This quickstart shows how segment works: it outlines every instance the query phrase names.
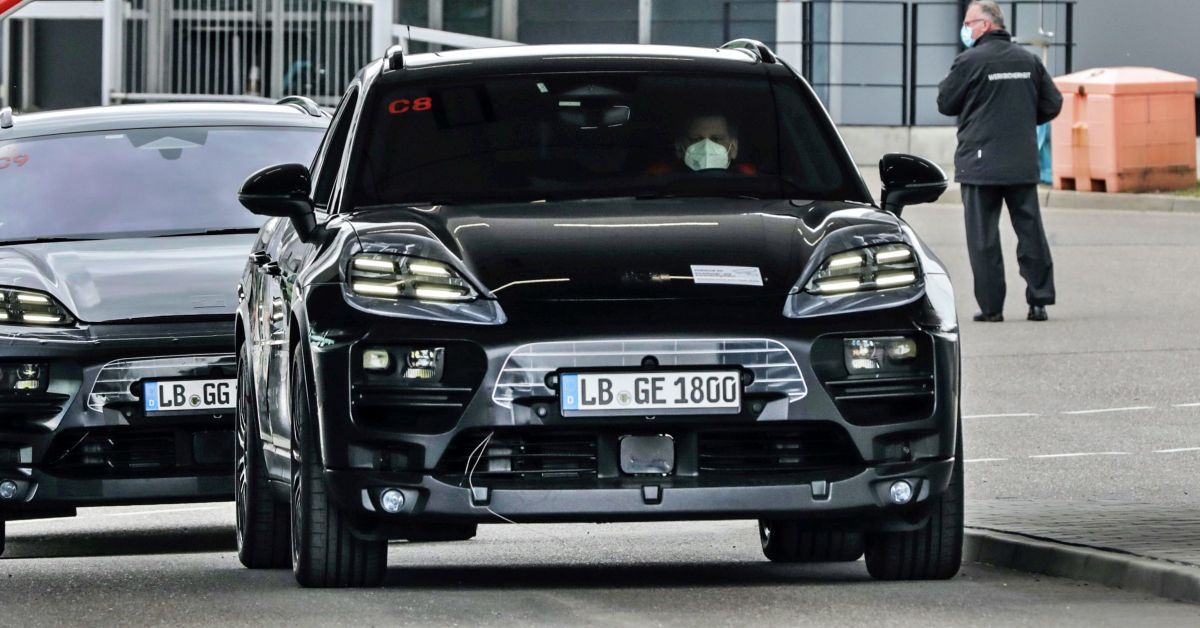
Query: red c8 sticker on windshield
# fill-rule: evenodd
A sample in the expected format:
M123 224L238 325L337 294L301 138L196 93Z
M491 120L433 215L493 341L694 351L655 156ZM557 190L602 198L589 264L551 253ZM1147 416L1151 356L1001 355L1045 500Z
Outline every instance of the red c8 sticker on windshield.
M29 156L26 154L19 154L8 157L0 156L0 170L8 169L11 166L20 167L26 165L29 160Z
M427 111L432 108L432 97L420 97L413 99L395 99L388 104L388 110L391 115L399 115L411 112L418 112Z

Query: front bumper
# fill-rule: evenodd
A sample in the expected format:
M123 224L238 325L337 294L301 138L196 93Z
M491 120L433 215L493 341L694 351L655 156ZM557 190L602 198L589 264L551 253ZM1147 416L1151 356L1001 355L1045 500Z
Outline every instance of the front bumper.
M308 356L311 360L322 455L332 498L356 520L361 533L383 537L402 537L405 524L429 521L593 521L747 518L778 516L846 519L877 527L912 525L924 516L924 506L948 487L956 439L959 380L958 338L952 322L930 326L924 301L889 310L797 321L778 316L778 303L725 303L697 317L694 305L607 305L598 321L594 304L554 305L554 311L535 315L505 303L510 322L495 328L403 321L327 309L341 300L318 297L319 289L309 296ZM522 347L597 342L636 345L645 341L720 344L736 338L762 339L763 346L781 346L793 357L803 383L792 389L762 389L748 394L742 411L730 415L574 418L561 416L556 400L534 386L514 398L496 393L511 357ZM906 377L861 380L846 376L842 356L842 337L898 335L917 337L926 362ZM447 376L441 385L409 390L365 375L360 367L363 348L447 345ZM622 473L615 449L623 435L670 435L676 444L676 466L663 477ZM901 507L889 504L888 487L901 478L916 488L913 501ZM379 495L387 487L403 491L405 508L392 515L380 510ZM453 359L470 365L453 374Z
M495 488L487 486L460 486L432 476L417 477L347 471L327 471L326 478L332 492L342 496L359 495L356 510L368 531L402 527L406 522L418 520L484 523L517 522L590 522L793 517L813 519L859 519L855 524L864 528L895 528L918 524L924 516L924 506L932 496L938 496L949 483L954 460L948 459L797 475L777 484L761 484L751 481L733 485L707 485L703 482L678 478L647 478L606 483L584 490L572 488ZM387 488L396 488L406 495L404 508L393 516L382 512L378 495ZM890 486L901 479L913 486L915 498L904 506L893 505L887 496ZM854 473L843 479L828 479L844 472Z
M60 514L82 506L221 500L232 498L232 412L147 416L130 390L140 390L135 381L114 381L113 377L137 377L139 365L154 365L153 377L190 376L234 378L232 323L222 320L144 324L97 325L65 330L11 330L0 334L0 361L48 363L51 383L40 393L0 395L0 480L14 480L19 487L15 498L0 501L0 517L11 519ZM197 360L184 360L193 366L183 366L180 356L203 356Z

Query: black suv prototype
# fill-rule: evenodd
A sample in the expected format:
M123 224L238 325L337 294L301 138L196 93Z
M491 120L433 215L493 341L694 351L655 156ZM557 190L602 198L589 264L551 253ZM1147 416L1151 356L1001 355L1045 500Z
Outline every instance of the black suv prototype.
M0 553L4 548L4 521L73 515L79 506L225 500L234 494L231 479L236 376L232 328L237 278L263 220L243 211L234 190L247 175L275 161L311 158L330 119L308 99L290 98L279 104L157 104L78 109L17 116L0 110Z
M536 46L404 56L398 49L362 70L349 87L311 170L295 163L263 169L244 183L240 199L253 212L269 216L245 272L237 329L239 386L237 522L240 559L248 567L287 567L307 586L379 585L386 571L387 539L466 540L480 523L585 522L757 518L765 556L776 561L853 561L865 554L869 573L887 579L948 578L958 571L961 553L963 481L958 413L959 357L956 313L946 269L899 216L903 205L933 201L946 188L944 173L925 160L896 154L883 157L883 210L876 206L830 120L808 84L761 43L739 40L716 49L651 46Z

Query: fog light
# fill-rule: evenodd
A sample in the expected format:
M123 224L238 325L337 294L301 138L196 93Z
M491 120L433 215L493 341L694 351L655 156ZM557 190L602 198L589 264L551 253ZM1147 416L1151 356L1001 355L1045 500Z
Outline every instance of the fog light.
M373 371L387 371L390 367L390 355L386 350L380 349L368 349L363 352L363 369Z
M918 356L918 346L914 339L902 336L892 337L858 338L844 339L845 363L847 370L850 374L879 373L889 371L907 371L912 367L906 364Z
M17 364L0 364L0 390L38 391L44 389L48 381L47 373L48 369L45 363L19 363Z
M913 497L913 489L911 484L904 480L900 480L893 483L890 488L890 498L893 504L902 505L909 503Z
M440 347L413 349L409 351L406 357L406 368L403 374L403 378L430 381L436 381L440 379L444 361L444 348Z
M386 489L380 496L380 504L382 509L389 514L396 514L402 510L406 501L404 494L400 490L394 489Z
M13 499L16 495L19 486L14 482L10 480L6 480L0 483L0 499L7 500Z

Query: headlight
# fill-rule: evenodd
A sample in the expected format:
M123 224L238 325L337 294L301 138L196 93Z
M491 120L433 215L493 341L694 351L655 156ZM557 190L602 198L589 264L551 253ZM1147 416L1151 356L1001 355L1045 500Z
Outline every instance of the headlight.
M415 299L424 301L447 302L474 301L478 294L467 281L455 270L443 262L408 256L370 253L362 253L353 256L350 261L349 280L351 292L360 296L387 299Z
M0 287L0 325L60 326L73 324L74 320L64 307L48 294L31 290Z
M864 248L837 254L827 258L805 287L806 292L821 295L844 294L909 286L917 282L920 276L920 270L913 250L903 244L889 244Z

